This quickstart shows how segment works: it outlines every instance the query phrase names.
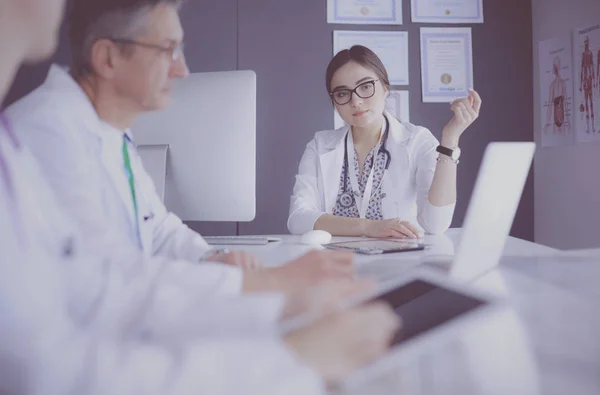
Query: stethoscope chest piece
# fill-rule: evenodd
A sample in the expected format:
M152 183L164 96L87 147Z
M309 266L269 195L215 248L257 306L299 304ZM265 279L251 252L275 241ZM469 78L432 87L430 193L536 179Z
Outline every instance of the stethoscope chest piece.
M345 208L349 208L353 206L355 204L355 200L353 195L349 192L346 192L342 193L339 199L339 202L341 206Z

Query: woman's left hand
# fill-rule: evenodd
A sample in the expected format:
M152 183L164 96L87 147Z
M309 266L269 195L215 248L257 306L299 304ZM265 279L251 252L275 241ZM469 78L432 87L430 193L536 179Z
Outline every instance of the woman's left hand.
M473 90L469 90L469 97L455 100L451 105L451 109L454 113L454 117L450 121L444 128L442 135L444 139L452 142L452 145L458 146L458 141L463 132L478 118L482 102L478 93Z

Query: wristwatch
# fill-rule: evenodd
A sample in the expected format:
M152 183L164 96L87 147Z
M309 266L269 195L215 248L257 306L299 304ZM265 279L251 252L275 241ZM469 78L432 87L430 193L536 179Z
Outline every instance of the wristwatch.
M461 155L461 151L459 147L457 147L454 149L452 149L439 145L436 150L439 153L445 155L449 157L456 163L458 163Z

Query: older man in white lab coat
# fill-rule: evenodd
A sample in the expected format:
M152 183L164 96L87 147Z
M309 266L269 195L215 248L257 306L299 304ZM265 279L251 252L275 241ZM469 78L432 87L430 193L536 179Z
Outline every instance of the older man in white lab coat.
M75 2L69 20L69 30L73 56L73 72L77 72L77 81L66 70L53 66L45 84L7 112L43 166L47 177L64 205L70 210L81 225L85 238L102 251L113 249L120 256L132 246L140 248L148 255L159 255L196 262L206 259L244 267L258 266L257 260L246 253L212 254L208 245L200 235L187 227L172 213L168 212L157 195L154 185L143 167L128 129L137 114L144 110L132 97L124 97L119 93L135 87L147 95L157 94L151 89L160 87L161 100L168 96L169 79L185 77L188 72L180 45L183 35L178 15L179 1L175 0L136 5L124 3L99 4ZM136 42L131 32L145 31L149 36ZM136 76L144 75L147 79L135 81ZM110 86L103 82L109 76ZM130 76L124 75L124 71L132 72ZM154 97L140 99L154 101Z
M339 378L352 369L374 357L384 349L396 324L389 310L373 307L354 310L289 335L281 341L270 334L246 339L222 337L198 338L192 343L175 337L161 341L139 335L144 332L144 316L161 293L163 272L160 267L148 268L147 278L153 286L131 287L122 269L106 263L99 272L107 280L96 301L97 313L87 322L72 310L67 290L74 285L68 280L70 266L86 270L97 267L86 263L88 259L71 225L56 202L35 161L4 118L0 117L0 393L14 395L103 394L277 394L286 393L317 394L323 392L323 381ZM0 103L3 98L19 65L24 61L32 61L49 55L56 44L57 29L64 0L0 0ZM127 300L105 296L124 287L136 289Z
M80 226L85 247L117 264L126 266L139 259L140 252L146 257L157 256L196 262L207 256L208 247L200 235L190 229L164 207L132 144L128 128L137 114L166 105L169 97L168 88L170 79L184 77L188 73L180 46L183 36L178 14L179 1L172 0L145 5L110 2L82 4L76 2L70 18L70 29L74 59L72 73L77 73L77 78L57 66L52 66L45 84L9 108L7 115L19 130L19 135L30 148L41 164L44 174L64 207ZM302 257L283 267L243 273L230 270L212 271L202 279L189 279L187 283L196 285L208 295L236 295L242 292L265 291L287 291L312 285L320 281L353 276L351 259L340 255ZM235 264L240 255L211 256L209 260Z

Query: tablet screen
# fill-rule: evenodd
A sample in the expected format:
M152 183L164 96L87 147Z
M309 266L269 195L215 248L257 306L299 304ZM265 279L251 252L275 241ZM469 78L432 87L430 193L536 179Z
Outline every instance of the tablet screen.
M392 345L399 344L452 320L487 303L482 300L456 292L422 280L415 280L379 296L374 299L387 302L403 320L403 326L395 336Z

